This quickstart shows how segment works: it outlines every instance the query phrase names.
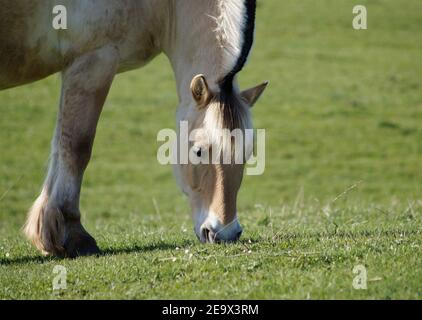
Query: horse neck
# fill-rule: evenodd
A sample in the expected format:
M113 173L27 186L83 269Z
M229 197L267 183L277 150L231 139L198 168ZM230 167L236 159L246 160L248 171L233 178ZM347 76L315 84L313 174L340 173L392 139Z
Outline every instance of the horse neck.
M174 70L180 102L182 106L188 105L191 100L190 83L194 76L198 74L204 74L207 80L211 90L218 91L218 81L233 68L241 47L242 21L242 13L237 11L241 10L242 5L232 8L225 8L227 0L219 0L183 1L172 0L169 3L169 20L163 40L163 50L168 57ZM227 21L231 27L229 31L223 29ZM244 0L233 0L232 3L242 3Z

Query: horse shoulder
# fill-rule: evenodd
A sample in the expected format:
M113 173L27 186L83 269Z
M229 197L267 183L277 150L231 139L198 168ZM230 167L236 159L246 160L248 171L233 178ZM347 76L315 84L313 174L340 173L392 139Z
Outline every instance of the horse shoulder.
M0 0L0 89L8 88L37 80L59 71L60 67L60 54L57 44L57 35L52 31L52 27L49 23L49 13L45 12L45 7L43 2L27 0L18 0L12 1Z
M105 0L65 0L61 1L67 9L67 30L55 30L52 25L54 15L52 1L14 0L16 1L0 0L0 89L21 85L38 80L61 70L75 59L80 56L103 46L114 45L118 48L121 56L121 65L118 71L124 71L140 67L161 51L156 41L154 32L160 27L152 22L151 11L157 8L147 6L147 2L140 2L128 0L117 1Z

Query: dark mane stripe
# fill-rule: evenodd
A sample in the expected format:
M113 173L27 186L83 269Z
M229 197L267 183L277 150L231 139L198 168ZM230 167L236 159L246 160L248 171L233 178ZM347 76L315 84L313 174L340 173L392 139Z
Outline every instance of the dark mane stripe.
M244 41L241 52L236 64L232 70L220 81L220 87L223 94L228 95L232 94L233 88L233 81L236 74L240 72L243 68L247 60L253 44L254 38L255 25L256 7L256 0L244 0L246 8L246 13L244 29L243 31Z

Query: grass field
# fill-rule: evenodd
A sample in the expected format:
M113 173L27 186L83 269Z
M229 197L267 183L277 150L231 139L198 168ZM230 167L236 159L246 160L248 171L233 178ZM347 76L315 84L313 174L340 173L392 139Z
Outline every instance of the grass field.
M28 209L39 192L45 172L59 96L59 80L57 75L40 82L0 93L0 299L153 298L183 299L204 298L331 299L336 298L383 299L422 299L422 14L422 2L418 0L267 0L259 2L255 48L248 65L239 78L243 88L267 79L271 82L269 89L253 111L256 127L267 129L266 173L262 176L245 178L239 197L239 217L245 230L242 243L232 245L201 245L196 241L186 201L177 188L170 167L160 166L156 160L157 147L156 134L163 128L173 128L177 99L172 72L166 58L161 56L144 69L120 75L114 83L99 126L93 158L85 177L81 202L84 223L104 252L103 256L68 260L42 258L20 233ZM368 31L357 31L352 28L352 7L362 3L368 8ZM53 269L57 264L67 267L67 290L52 293ZM367 290L353 289L353 267L364 264L367 271Z

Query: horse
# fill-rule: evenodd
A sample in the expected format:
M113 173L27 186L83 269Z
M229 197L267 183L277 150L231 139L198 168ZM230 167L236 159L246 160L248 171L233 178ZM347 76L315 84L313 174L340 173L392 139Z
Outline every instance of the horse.
M7 89L39 80L56 73L61 73L61 92L57 122L52 143L48 171L40 194L29 211L23 230L26 236L42 254L69 258L99 254L100 250L95 240L82 225L79 203L84 172L90 160L97 124L105 101L116 74L142 67L162 52L168 57L175 75L179 102L176 119L178 131L181 121L188 121L190 131L201 128L211 132L217 129L252 129L251 108L265 90L267 82L244 91L239 90L237 75L244 68L253 45L256 14L256 0L56 0L0 0L0 89ZM195 165L190 163L174 165L176 181L189 200L196 235L202 243L235 242L240 238L242 230L237 213L237 196L244 173L244 164L221 164ZM54 6L59 4L66 8L67 29L52 28ZM213 146L199 137L193 142L198 158L209 152ZM217 139L216 144L223 144Z

